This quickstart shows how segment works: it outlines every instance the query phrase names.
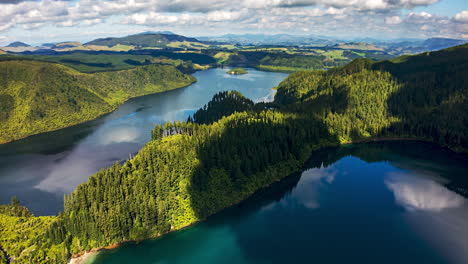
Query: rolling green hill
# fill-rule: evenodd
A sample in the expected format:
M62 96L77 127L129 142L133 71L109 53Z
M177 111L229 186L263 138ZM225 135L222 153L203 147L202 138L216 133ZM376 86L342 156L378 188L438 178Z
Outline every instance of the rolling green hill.
M182 73L172 66L165 66L153 64L127 70L89 74L82 73L62 65L35 61L4 61L0 62L0 144L35 134L62 128L90 120L113 110L126 100L132 97L169 90L185 86L195 81L194 77Z
M64 211L49 225L41 225L43 236L37 236L31 230L21 242L35 236L35 251L27 251L27 256L39 263L64 263L71 254L128 240L156 237L201 220L252 195L256 191L301 169L304 163L322 147L362 140L390 139L423 139L459 151L468 152L467 120L468 92L468 44L441 51L376 63L368 60L356 60L346 66L328 71L306 71L292 74L278 86L278 92L274 102L255 104L236 92L223 92L214 96L211 102L186 122L168 123L156 126L152 133L153 139L133 158L122 164L118 163L95 174L65 198ZM26 254L9 239L3 246L10 256ZM10 230L7 237L12 237L15 233Z
M195 42L200 43L197 39L185 37L184 36L168 34L138 34L124 37L116 38L105 38L97 39L84 44L87 45L106 46L111 47L119 44L122 45L128 45L142 47L164 47L168 46L171 42L188 42L192 43Z
M405 56L387 61L375 62L364 59L356 60L346 66L325 72L300 72L290 75L279 87L275 100L286 108L303 113L321 115L332 131L340 136L342 141L359 140L375 137L388 136L418 138L432 141L455 150L468 152L468 117L467 113L468 105L468 44L443 50L412 56Z

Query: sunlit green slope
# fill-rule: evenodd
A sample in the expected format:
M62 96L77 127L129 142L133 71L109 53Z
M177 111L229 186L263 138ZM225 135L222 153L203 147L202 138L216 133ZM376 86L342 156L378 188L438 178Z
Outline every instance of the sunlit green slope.
M25 61L0 61L0 143L6 142L39 133L59 129L93 119L112 110L129 98L173 89L185 86L195 81L194 77L182 73L172 66L152 65L143 66L127 70L86 74L58 64L23 60Z

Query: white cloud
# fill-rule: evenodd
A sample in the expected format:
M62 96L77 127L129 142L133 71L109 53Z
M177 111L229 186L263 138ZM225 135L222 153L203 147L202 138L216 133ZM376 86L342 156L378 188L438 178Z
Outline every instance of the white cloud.
M57 23L58 26L67 27L71 27L76 25L77 23L71 20L67 20L62 22Z
M351 35L362 32L384 35L388 32L405 34L431 35L461 37L468 35L468 11L463 11L452 18L442 17L425 12L411 13L404 18L401 14L401 10L438 3L438 0L241 0L237 1L217 0L82 0L73 1L51 0L33 1L9 0L9 3L0 4L0 31L14 31L16 27L30 29L44 26L75 27L97 25L103 23L117 23L129 26L134 25L142 27L164 26L178 31L193 32L196 27L198 32L215 31L219 29L226 31L240 31L281 32L290 33L307 32L311 34L340 34ZM426 24L431 29L423 32L419 29Z
M400 24L402 21L402 19L398 16L393 16L385 18L385 23L388 24L392 25L396 24Z
M85 25L89 26L98 24L103 22L103 20L98 18L94 19L87 19L82 22L83 25Z
M243 17L247 12L239 11L215 11L211 12L206 15L206 19L209 21L219 22L220 21L234 21L239 19Z
M463 23L468 23L468 11L463 11L455 15L454 20L455 18L455 21Z

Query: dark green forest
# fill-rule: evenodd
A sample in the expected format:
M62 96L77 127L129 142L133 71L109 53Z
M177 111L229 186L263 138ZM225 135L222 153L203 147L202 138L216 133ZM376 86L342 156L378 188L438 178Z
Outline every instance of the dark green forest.
M88 45L99 45L111 47L119 44L122 45L133 45L141 47L164 47L171 42L175 41L179 41L200 42L196 39L186 37L178 35L162 34L139 34L137 35L132 35L124 37L116 38L103 38L94 40L85 44Z
M343 65L345 62L339 63L339 62L324 64L323 61L326 57L315 55L305 55L281 53L264 51L239 51L238 53L229 57L225 64L233 66L242 65L248 67L254 67L264 70L292 72L299 70L316 70L324 68L326 66L336 66Z
M184 74L172 66L153 64L120 71L102 72L91 74L82 73L68 67L58 64L26 60L16 61L0 61L0 143L3 143L39 133L55 130L87 121L114 110L122 103L129 98L173 89L187 86L195 81L195 77Z
M359 59L343 67L327 71L306 71L292 74L280 84L274 102L255 104L237 92L222 92L214 96L212 100L185 122L168 123L156 126L152 133L153 138L136 156L122 164L118 163L93 175L73 192L65 196L64 212L41 225L42 235L35 236L35 251L18 250L8 240L2 244L2 248L13 248L9 255L24 260L34 259L34 263L65 263L72 254L129 240L136 240L159 236L185 227L244 200L257 191L298 171L324 147L350 142L383 139L407 138L430 141L460 152L468 152L468 44L454 48L381 62ZM8 236L15 236L11 230Z

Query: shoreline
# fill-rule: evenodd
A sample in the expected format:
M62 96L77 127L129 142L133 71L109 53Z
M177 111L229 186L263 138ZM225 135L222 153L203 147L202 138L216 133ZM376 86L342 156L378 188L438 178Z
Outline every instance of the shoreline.
M147 240L160 238L171 233L180 231L200 223L206 221L208 218L220 213L225 210L237 205L239 205L247 200L260 191L265 189L288 178L296 173L296 170L260 188L251 194L246 198L242 200L234 202L230 205L225 207L219 211L211 215L204 219L196 221L192 223L182 227L178 229L170 230L169 232L152 237L147 238L138 240L128 240L120 242L104 247L94 248L88 251L81 252L75 255L69 260L68 264L86 264L90 257L94 256L101 251L117 248L124 244L129 243ZM395 141L411 141L428 143L432 144L441 148L452 152L456 154L468 157L467 152L456 151L447 147L439 145L432 141L427 139L421 138L414 138L404 137L400 138L394 137L387 138L377 138L363 139L351 141L347 141L342 143L325 145L320 147L314 151L329 147L339 147L345 145L360 144Z
M136 240L127 240L112 244L108 246L103 247L93 248L91 250L87 251L80 252L76 254L72 255L72 256L69 261L68 264L86 264L89 259L97 254L101 251L109 250L117 248L124 244L131 243L148 240L152 239L156 239L162 237L171 233L180 231L190 227L206 220L207 219L203 219L192 223L182 227L178 229L170 230L169 232L152 237ZM227 208L228 208L240 203L237 203L230 206L223 209L223 210Z
M8 141L0 142L0 145L4 145L18 141L35 136L57 131L64 129L71 128L75 126L82 125L89 122L92 122L109 114L110 114L115 111L127 102L133 99L135 99L146 96L151 95L163 93L175 90L185 88L197 82L197 80L195 80L195 81L189 84L159 92L150 93L133 97L130 97L126 99L121 103L118 105L113 109L107 112L101 114L91 119L80 121L77 123L67 126L55 129L37 133L25 136L15 139L10 140Z

